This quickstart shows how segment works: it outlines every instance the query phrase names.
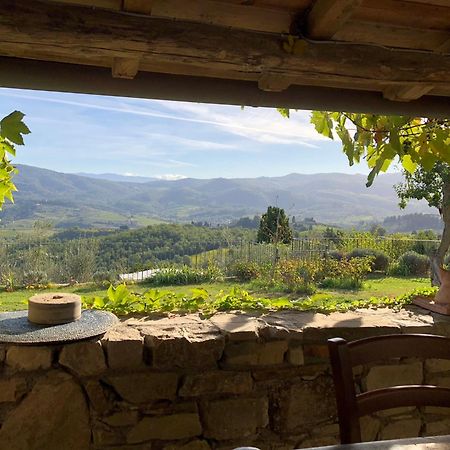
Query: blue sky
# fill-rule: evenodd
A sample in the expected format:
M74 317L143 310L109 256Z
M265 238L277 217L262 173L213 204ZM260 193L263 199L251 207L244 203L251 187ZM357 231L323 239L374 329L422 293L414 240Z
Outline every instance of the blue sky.
M300 111L292 114L291 120L283 119L274 109L214 105L35 91L0 89L1 117L16 109L26 113L25 121L33 133L26 137L26 146L19 148L15 162L70 173L80 172L129 174L165 178L194 177L194 178L279 176L294 172L303 173L333 172L368 173L364 165L350 168L339 144L318 135L309 122L309 111Z

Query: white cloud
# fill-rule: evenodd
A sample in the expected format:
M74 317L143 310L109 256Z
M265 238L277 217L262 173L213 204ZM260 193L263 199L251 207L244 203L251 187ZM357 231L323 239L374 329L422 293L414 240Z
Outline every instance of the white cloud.
M165 174L161 175L158 175L154 177L161 180L174 181L187 178L186 176L178 174Z
M312 142L322 141L328 139L317 133L309 122L309 111L303 111L293 112L290 119L284 119L274 108L257 108L247 107L243 109L237 106L202 104L156 100L114 98L93 96L84 102L84 96L80 96L80 100L75 101L62 98L52 98L35 94L13 93L9 90L5 92L0 92L1 95L94 109L187 122L212 125L223 131L261 143L297 145L316 147ZM169 112L162 112L153 108L154 104L163 107Z

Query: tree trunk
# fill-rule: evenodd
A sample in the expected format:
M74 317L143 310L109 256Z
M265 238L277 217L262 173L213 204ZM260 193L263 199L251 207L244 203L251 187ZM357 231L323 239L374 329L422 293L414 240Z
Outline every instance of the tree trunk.
M432 270L432 285L436 286L440 286L441 282L439 272L439 268L443 266L446 255L450 247L450 180L444 182L443 191L443 199L441 215L444 223L444 228L442 238L438 249L435 256L432 258L432 262L431 266Z

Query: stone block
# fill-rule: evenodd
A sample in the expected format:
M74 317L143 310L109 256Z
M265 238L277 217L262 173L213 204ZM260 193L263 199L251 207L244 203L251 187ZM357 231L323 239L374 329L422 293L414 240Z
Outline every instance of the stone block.
M211 448L207 442L203 440L200 440L196 439L187 443L179 444L168 444L170 445L164 447L163 450L210 450Z
M111 385L120 396L127 401L136 404L148 403L160 399L172 399L176 397L178 377L175 373L157 373L148 372L144 373L125 374L106 377L105 382Z
M434 375L429 375L426 380L428 385L429 384L438 386L450 388L450 376L441 375L437 375L433 374Z
M441 372L445 372L450 371L450 360L440 359L429 359L425 361L425 370L428 372L432 373Z
M111 397L104 386L99 382L95 380L88 380L84 382L84 388L88 398L89 404L97 413L104 414L112 409L114 405Z
M202 415L205 428L203 433L205 437L219 440L238 439L242 439L256 434L259 428L263 428L267 426L268 422L268 400L264 397L258 398L244 398L217 400L208 402L205 407Z
M363 442L370 442L376 440L380 429L381 424L380 420L370 416L364 416L360 418L360 423L361 437Z
M399 385L420 384L423 382L423 366L421 362L415 362L406 364L386 365L375 366L370 369L365 380L365 386L367 390L372 390L386 387Z
M124 444L127 440L121 430L113 429L98 424L93 427L92 434L94 444L101 447L107 446L118 445Z
M228 341L238 341L255 340L258 338L259 330L262 324L258 318L248 314L218 313L213 316L210 320L220 331L222 334L226 336Z
M285 355L288 349L288 345L287 341L274 341L263 343L259 343L252 341L245 341L243 342L231 342L225 347L224 356L224 363L228 366L258 366L279 365L283 364Z
M423 409L424 413L427 414L439 415L446 416L450 415L450 408L446 407L426 406Z
M119 411L112 414L108 416L103 418L102 421L106 424L112 427L123 427L135 425L139 419L139 414L137 410L122 410L124 411Z
M391 421L385 426L381 429L380 439L383 440L397 439L414 437L418 437L420 433L421 425L421 420L418 418L411 418L395 421Z
M145 336L145 346L151 351L151 364L154 368L167 370L179 368L208 368L217 367L218 360L221 358L224 346L224 336L214 335L209 337L203 336L199 341L191 340L183 336Z
M137 329L127 326L119 326L107 333L102 341L106 350L108 367L112 369L122 369L139 367L143 365L143 342L144 340L140 333Z
M425 435L428 436L441 435L445 435L449 434L450 426L450 419L448 418L446 419L433 422L427 422L425 426Z
M0 402L14 402L21 398L25 394L27 390L27 385L25 379L21 378L11 378L7 379L0 379Z
M304 359L307 364L328 363L329 361L329 352L327 344L307 344L303 346Z
M305 365L304 364L304 356L303 349L301 345L297 345L295 346L291 345L288 350L287 355L287 362L292 365L299 366Z
M37 346L12 346L7 349L6 358L6 364L12 368L19 371L21 370L26 371L42 370L49 369L52 364L52 351L49 347Z
M284 360L285 353L287 352L288 346L287 341L282 340L278 341L272 341L261 344L259 348L258 354L257 365L276 365L283 364Z
M31 391L26 397L6 418L0 430L0 441L2 449L15 450L40 450L44 449L73 450L88 450L90 446L91 434L89 419L89 414L84 395L81 388L69 374L61 372L53 372L38 380Z
M105 356L100 341L86 341L65 345L62 350L59 357L59 363L70 370L77 375L82 377L98 375L102 373L106 370Z
M416 410L416 407L412 406L408 407L401 407L393 408L385 410L377 411L376 414L377 416L382 417L400 416L403 415L411 415L412 412Z
M212 371L186 376L179 392L179 395L183 397L187 397L214 394L241 394L248 393L252 390L253 382L250 373L246 372Z
M254 341L246 341L242 342L238 341L239 342L231 342L226 345L224 352L224 361L226 365L233 366L252 366L257 365L258 358L257 354L259 344Z
M198 413L185 413L183 414L175 414L164 416L145 417L132 428L129 432L127 438L128 443L139 443L151 440L171 440L184 439L198 436L203 432Z
M281 420L281 427L284 432L296 432L309 431L311 426L321 422L334 421L336 414L336 410L334 390L332 381L330 377L321 376L312 381L304 381L291 385L282 391L280 399L279 412Z

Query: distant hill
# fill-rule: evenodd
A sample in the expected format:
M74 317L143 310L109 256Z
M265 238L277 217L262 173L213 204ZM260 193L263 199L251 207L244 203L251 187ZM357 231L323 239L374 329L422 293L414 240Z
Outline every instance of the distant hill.
M392 233L395 232L411 232L421 230L431 230L441 232L443 228L443 222L441 218L438 214L419 214L409 214L398 216L387 217L382 221L382 226Z
M284 207L288 214L299 218L312 217L321 222L342 225L353 225L363 220L380 222L384 217L401 214L393 185L401 180L400 174L386 174L379 176L371 188L365 188L366 177L362 175L352 175L335 173L307 175L292 174L281 177L266 177L239 179L184 179L175 181L155 180L148 182L127 182L113 181L71 174L66 174L20 164L18 174L15 179L18 190L15 196L16 204L6 206L0 217L4 226L19 226L29 224L38 219L49 219L58 227L101 227L125 225L144 225L162 221L186 222L204 220L213 223L222 223L244 217L263 213L269 204ZM431 212L425 204L416 202L404 212Z
M81 172L74 175L84 176L85 177L104 180L113 181L123 182L140 183L145 183L157 180L157 178L137 176L131 175L123 175L111 173L94 174Z

